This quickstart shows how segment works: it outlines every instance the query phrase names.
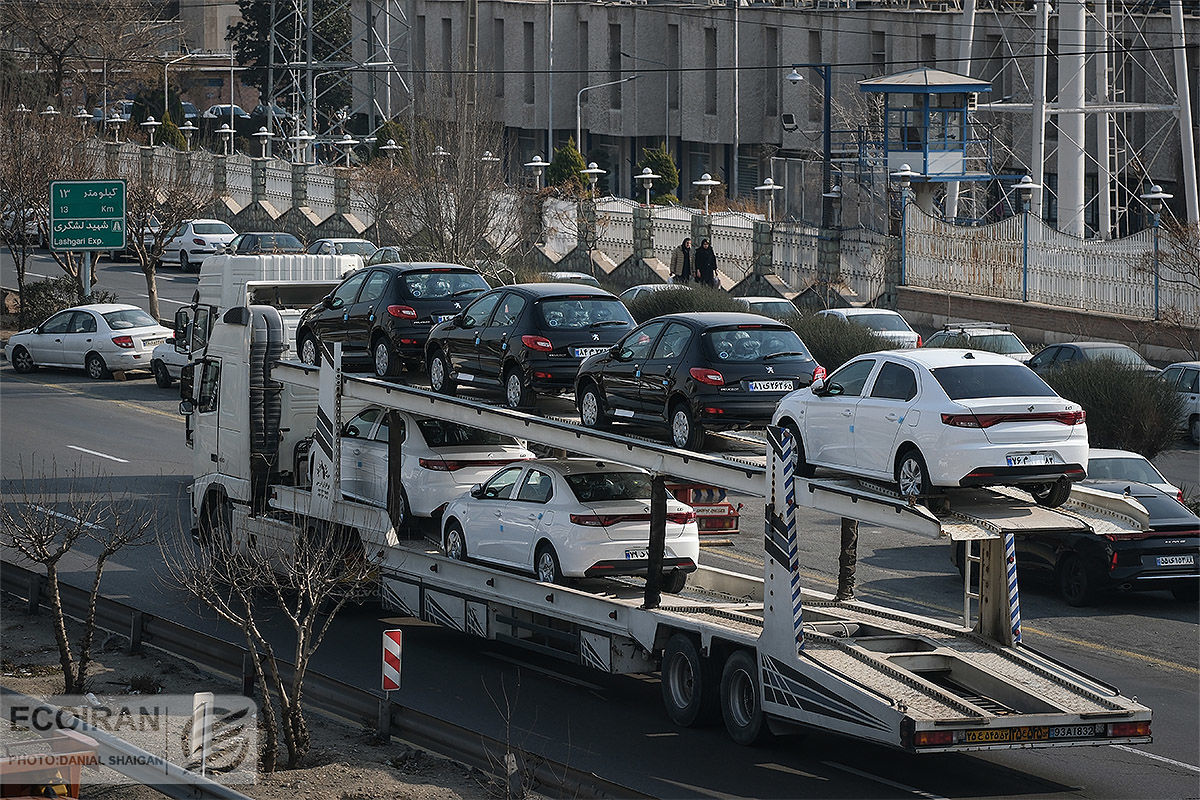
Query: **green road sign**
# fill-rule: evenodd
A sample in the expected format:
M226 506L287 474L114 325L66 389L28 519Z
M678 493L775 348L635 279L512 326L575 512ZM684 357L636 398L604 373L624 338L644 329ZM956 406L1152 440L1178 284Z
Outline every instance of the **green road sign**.
M49 196L50 248L57 251L123 250L126 242L126 182L122 180L95 180L91 181L55 181L50 183Z

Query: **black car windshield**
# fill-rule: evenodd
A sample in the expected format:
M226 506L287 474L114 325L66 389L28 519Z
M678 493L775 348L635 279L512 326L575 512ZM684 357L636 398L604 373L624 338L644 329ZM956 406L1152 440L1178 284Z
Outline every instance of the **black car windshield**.
M409 297L419 300L430 300L447 299L453 297L468 297L487 290L489 286L484 278L476 272L468 270L456 271L443 271L434 270L426 272L416 272L406 273L403 277L404 289Z
M898 331L907 332L912 330L901 317L889 314L860 314L845 317L848 321L868 328L875 331Z
M239 252L247 253L268 252L278 252L282 253L293 252L299 253L304 251L304 247L300 240L291 234L283 233L262 233L246 237L239 246Z
M584 503L629 500L649 500L651 496L651 484L649 475L636 472L590 472L586 473L570 474L565 476L568 485L578 500Z
M578 296L545 299L536 303L543 325L556 329L583 329L603 324L616 326L633 324L633 319L624 304L616 297L582 295Z
M417 420L417 425L427 445L432 448L464 446L482 446L503 445L514 446L518 444L514 438L506 435L484 431L437 419L424 418Z
M1092 457L1088 460L1087 475L1089 479L1097 479L1126 480L1149 484L1166 482L1150 463L1141 458L1123 457L1100 458Z
M200 235L235 235L233 229L224 223L218 222L212 223L193 223L193 232Z
M151 315L140 309L127 309L101 314L112 330L119 330L155 326L159 324Z
M789 328L758 325L741 325L707 331L703 335L710 356L721 361L742 362L763 360L769 358L792 358L811 359L808 350L797 334Z
M992 364L952 366L932 369L932 373L950 399L955 400L994 397L1056 397L1055 391L1025 365L1015 363L1011 365Z

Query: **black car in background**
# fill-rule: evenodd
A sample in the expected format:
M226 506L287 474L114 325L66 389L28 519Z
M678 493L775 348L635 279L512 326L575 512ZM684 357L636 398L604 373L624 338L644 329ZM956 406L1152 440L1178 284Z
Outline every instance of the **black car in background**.
M777 320L751 313L708 312L660 316L637 327L612 348L583 362L576 381L576 401L583 425L597 429L616 419L666 425L674 446L695 450L702 444L705 428L735 429L767 426L780 399L789 392L804 387L825 374L794 330Z
M294 254L303 253L305 249L302 241L290 233L267 231L265 232L250 232L239 234L228 245L224 251L230 254L247 255L278 254Z
M377 377L395 376L404 362L413 367L424 362L426 341L434 325L459 313L479 294L490 287L476 270L461 265L446 263L409 262L377 265L358 270L351 274L319 304L307 310L300 319L297 330L297 350L303 362L315 364L320 362L320 344L342 341L344 359L370 359Z
M1087 530L1067 535L1060 533L1025 533L1017 535L1015 540L1019 574L1030 575L1037 573L1052 578L1059 595L1071 606L1091 605L1105 592L1120 590L1169 590L1181 601L1196 602L1200 588L1200 519L1172 496L1146 484L1126 481L1089 481L1082 485L1116 494L1128 494L1147 509L1151 529L1145 532L1100 534Z
M632 328L635 323L621 300L605 290L584 285L556 283L534 283L500 287L481 296L460 314L434 328L428 339L427 353L431 386L436 391L452 395L461 383L477 388L502 389L507 406L520 409L531 405L538 394L558 394L573 389L579 365L587 356L606 351Z

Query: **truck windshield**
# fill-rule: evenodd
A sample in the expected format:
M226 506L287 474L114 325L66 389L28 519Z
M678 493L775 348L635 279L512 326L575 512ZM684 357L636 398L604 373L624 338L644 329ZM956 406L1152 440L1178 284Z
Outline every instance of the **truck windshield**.
M649 500L651 496L651 482L648 474L636 472L606 472L604 473L590 473L570 474L565 476L568 485L578 500L583 503L628 500Z

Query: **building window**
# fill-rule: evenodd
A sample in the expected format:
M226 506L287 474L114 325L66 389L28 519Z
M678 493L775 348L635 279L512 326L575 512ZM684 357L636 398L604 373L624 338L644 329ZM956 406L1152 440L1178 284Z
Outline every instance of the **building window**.
M534 39L535 31L533 22L527 21L523 23L523 39L524 73L521 77L524 90L523 101L528 104L532 104L535 100L535 66L534 62L535 54Z
M887 42L886 33L881 31L873 31L871 34L871 60L873 71L873 76L884 75L887 70L887 51L886 53Z
M765 69L760 72L763 82L764 104L764 112L767 117L774 117L779 115L779 100L780 82L778 72L773 69ZM763 33L763 65L767 67L775 67L779 62L778 28L766 27Z
M453 95L453 38L452 19L443 17L441 29L441 57L444 86L443 93L448 96Z
M714 116L717 112L717 33L715 28L705 28L704 49L705 79L705 113Z
M495 78L495 96L504 97L506 78L504 30L504 19L494 19L493 55Z
M611 23L608 27L608 61L609 81L616 81L622 79L621 68L621 25ZM622 84L615 84L609 87L609 107L614 110L622 108Z
M668 24L667 45L667 65L670 72L672 90L669 97L669 108L674 110L679 108L680 87L682 83L683 75L680 62L680 32L678 24Z
M931 34L922 34L920 40L920 59L922 65L931 68L937 66L936 49L936 36Z

